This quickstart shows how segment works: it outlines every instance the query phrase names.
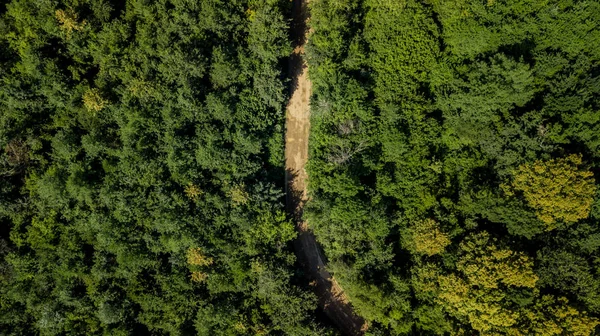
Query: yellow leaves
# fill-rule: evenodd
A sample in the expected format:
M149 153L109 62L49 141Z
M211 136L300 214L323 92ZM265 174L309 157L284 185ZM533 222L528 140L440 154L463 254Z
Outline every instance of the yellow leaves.
M83 20L80 24L78 21L78 16L72 9L62 10L60 9L55 11L55 16L59 23L62 30L66 32L67 39L68 37L69 39L73 31L82 31L87 21Z
M456 305L462 304L466 299L468 295L469 291L469 286L465 281L454 274L451 274L446 276L438 275L437 280L439 286L440 294L440 298L449 303Z
M524 254L500 248L487 232L483 232L466 237L459 246L461 252L457 265L458 273L443 274L431 264L423 266L416 272L415 283L419 284L415 288L416 292L429 292L437 294L435 301L444 307L448 313L469 322L474 329L483 332L507 328L515 325L520 317L520 313L502 305L505 297L502 286L527 287L533 287L539 278L533 273L533 262Z
M249 21L254 21L256 16L256 11L252 9L248 8L245 13Z
M524 254L499 247L497 242L486 231L466 237L459 246L461 252L457 265L458 272L443 275L440 267L433 263L418 265L413 276L413 288L418 298L431 298L444 308L446 312L464 322L470 324L472 328L482 334L524 335L590 335L599 323L597 319L593 318L569 305L565 298L556 298L550 295L541 296L535 285L538 278L533 271L533 261ZM506 287L532 288L533 304L521 307L512 305L507 298Z
M185 195L191 200L195 202L196 201L197 201L199 197L202 193L201 189L193 183L189 183L185 188L184 191Z
M132 94L133 96L138 98L143 99L150 97L155 94L155 90L152 85L148 82L144 80L138 79L134 79L128 84L127 88Z
M95 113L101 111L105 106L108 102L102 98L98 89L93 88L88 90L84 93L82 98L84 106L88 111Z
M536 212L538 218L547 224L547 230L555 229L557 220L567 223L572 223L588 217L596 189L592 172L578 169L582 162L582 155L571 155L565 158L542 161L537 160L533 163L520 166L514 175L511 188L522 192L526 201Z
M453 315L459 317L466 318L474 329L483 332L488 332L495 328L502 328L509 327L515 324L519 317L518 313L507 308L502 305L504 296L496 292L488 292L477 287L455 274L448 275L439 275L437 281L439 288L439 295L436 301L443 306Z
M191 280L198 283L205 282L209 275L201 271L197 270L198 267L204 267L209 266L213 264L213 259L209 257L205 256L200 248L189 248L187 252L187 263L192 266L194 266L191 275Z
M266 329L265 325L258 323L249 322L245 316L240 316L238 321L233 325L234 330L240 334L249 335L264 335L268 334L268 330Z
M450 239L447 234L440 230L438 223L432 219L424 219L426 220L417 221L408 226L406 237L403 238L403 242L409 250L412 250L418 254L430 256L442 253L446 247L451 243Z
M239 332L245 332L247 328L246 327L241 321L239 321L234 325L234 329Z
M237 206L238 205L242 205L247 204L249 197L248 193L244 190L245 188L244 184L241 184L231 188L229 191L229 196L233 204Z
M533 271L533 261L528 257L521 253L517 253L507 249L499 249L495 243L495 239L492 239L486 231L472 236L465 239L460 245L461 250L466 252L457 263L457 269L465 274L467 278L472 285L481 286L487 288L497 288L501 284L509 286L534 288L538 278Z
M197 282L200 283L205 281L208 277L209 276L205 273L197 271L193 271L191 274L191 279L193 282Z
M531 326L529 331L528 329L529 334L544 335L562 335L562 334L583 336L592 334L596 326L600 324L598 319L587 316L586 312L581 312L571 306L566 298L562 297L556 298L550 295L544 295L538 301L533 309L527 313Z
M501 183L499 186L502 191L503 191L505 195L510 196L514 196L514 192L511 185L509 185L505 183Z
M533 272L533 261L524 255L510 250L498 248L495 240L485 231L465 238L459 246L462 254L457 263L457 268L462 274L462 278L455 274L438 276L438 281L440 288L439 303L444 305L456 316L461 316L467 318L473 328L481 332L486 332L496 328L502 328L509 327L517 323L519 313L503 306L504 293L500 288L501 285L519 287L534 287L538 278Z
M204 256L201 249L199 248L190 248L187 252L187 260L188 264L198 266L208 266L213 264L213 259L209 257Z

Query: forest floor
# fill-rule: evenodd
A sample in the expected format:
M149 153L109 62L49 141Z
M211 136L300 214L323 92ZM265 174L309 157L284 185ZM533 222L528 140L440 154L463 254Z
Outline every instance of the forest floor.
M292 30L295 46L294 52L290 59L291 89L291 97L286 110L286 145L285 149L286 167L287 209L294 217L297 230L299 234L295 242L296 253L315 289L321 307L327 316L347 335L362 335L367 328L366 322L355 314L345 294L335 279L326 269L323 255L314 235L307 224L302 218L304 205L308 198L307 193L307 186L308 178L305 168L308 158L308 145L310 126L310 109L311 83L308 77L308 70L307 65L303 58L305 45L308 33L307 22L309 18L307 4L308 0L295 0Z

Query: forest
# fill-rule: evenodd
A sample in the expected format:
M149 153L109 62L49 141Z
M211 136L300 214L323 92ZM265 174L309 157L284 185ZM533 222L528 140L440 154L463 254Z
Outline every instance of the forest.
M285 117L292 79L287 65L295 43L291 40L292 0L0 0L0 335L252 335L339 336L341 332L325 315L294 251L294 217L285 210ZM303 216L327 256L327 268L342 287L356 313L367 321L366 335L600 335L600 1L588 0L311 0L306 60L312 87L308 174L309 199Z
M561 0L542 1L532 0L419 0L320 0L311 2L311 37L307 54L313 88L309 169L311 198L307 217L329 259L329 266L359 314L371 322L370 335L592 335L600 330L600 170L600 3L596 1Z
M274 0L175 0L147 1L16 0L0 2L0 226L0 335L327 335L331 330L318 321L316 297L300 278L290 244L296 233L284 211L283 124L287 92L284 62L292 48L288 40L289 2Z

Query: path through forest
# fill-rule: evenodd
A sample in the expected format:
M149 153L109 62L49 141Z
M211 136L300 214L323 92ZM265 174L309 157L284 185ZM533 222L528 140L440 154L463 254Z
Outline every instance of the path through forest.
M302 218L303 206L307 199L307 175L305 169L305 165L308 159L308 144L310 124L310 107L311 83L309 79L307 66L303 59L304 49L308 32L307 25L308 15L307 0L294 0L292 31L292 36L296 47L290 61L290 70L292 79L291 98L288 104L286 114L286 146L285 150L286 164L286 182L287 204L288 211L293 214L299 235L295 242L296 253L318 295L320 305L328 317L347 335L362 335L367 327L365 321L354 313L346 296L336 281L326 269L322 253L314 235Z

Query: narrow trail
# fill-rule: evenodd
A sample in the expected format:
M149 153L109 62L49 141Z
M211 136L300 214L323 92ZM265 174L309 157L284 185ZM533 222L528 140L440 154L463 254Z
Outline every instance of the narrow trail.
M290 59L290 74L292 79L291 92L291 97L286 110L286 144L285 148L286 168L286 192L287 210L293 215L299 235L295 242L296 253L315 289L320 305L325 313L339 328L345 335L363 335L368 326L363 319L356 315L343 291L331 274L325 268L324 258L314 235L309 228L308 224L301 219L304 205L307 200L307 175L305 168L308 158L308 144L310 125L310 109L311 83L308 77L308 68L303 58L305 45L308 33L307 22L309 18L308 5L308 0L294 0L292 31L295 47L294 52Z

